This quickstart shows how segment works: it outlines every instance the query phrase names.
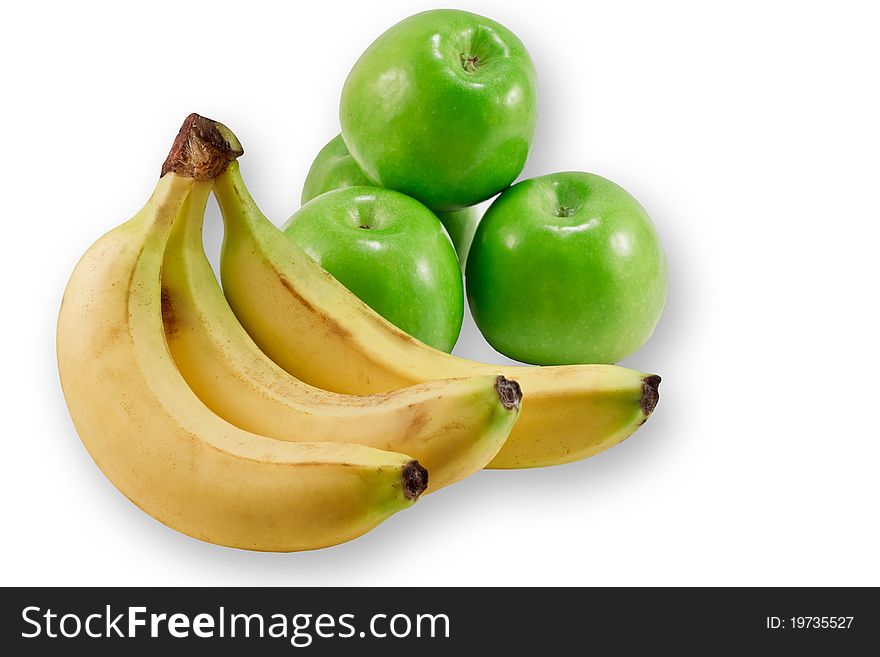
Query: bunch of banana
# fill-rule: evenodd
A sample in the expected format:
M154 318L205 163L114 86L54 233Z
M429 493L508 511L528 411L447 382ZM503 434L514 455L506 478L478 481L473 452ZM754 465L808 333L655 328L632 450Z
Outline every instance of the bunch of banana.
M323 389L360 395L392 391L437 379L500 374L520 384L523 396L522 414L503 447L487 467L496 468L527 468L560 464L589 457L624 440L646 421L658 402L660 377L610 365L586 365L543 367L489 365L452 356L417 341L378 315L327 273L262 214L246 188L236 160L215 180L214 193L220 205L225 227L221 264L222 287L238 320L265 354L296 378Z
M203 206L213 180L241 150L233 135L221 125L193 114L185 122L162 169L162 175L148 203L133 218L98 240L77 265L64 294L57 329L57 351L62 387L76 427L92 457L112 482L138 506L172 528L206 541L247 549L287 551L330 546L359 536L399 510L411 506L427 486L427 471L409 455L349 442L318 440L281 441L237 428L211 411L188 386L174 361L165 334L172 310L166 305L163 322L162 268L166 245L175 220ZM501 377L489 381L485 376L454 389L466 406L474 447L460 448L466 459L490 460L519 411L518 388ZM407 427L416 435L421 421L399 406L400 426L385 418L385 428L398 433L388 443L403 446ZM340 437L357 440L357 432L349 416L340 421ZM412 399L414 406L431 403L417 393ZM339 416L358 411L337 403ZM304 430L320 426L303 421ZM475 425L485 422L483 436ZM327 428L315 434L326 439Z
M210 542L247 549L285 551L319 548L350 540L415 502L422 493L442 488L484 467L536 467L580 459L620 442L644 422L657 403L659 378L615 366L503 367L462 360L418 343L371 311L264 218L245 188L236 159L243 152L237 138L223 125L194 114L187 117L165 163L154 193L140 212L96 242L78 264L65 291L57 328L57 351L62 385L76 428L94 460L115 485L139 507L178 531ZM212 189L219 200L225 223L221 289L201 245L205 206Z

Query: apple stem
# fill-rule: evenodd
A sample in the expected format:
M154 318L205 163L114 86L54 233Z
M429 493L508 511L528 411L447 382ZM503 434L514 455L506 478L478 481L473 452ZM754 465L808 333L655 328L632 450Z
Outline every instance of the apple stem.
M479 57L475 55L471 56L461 53L461 60L462 66L466 72L474 72L476 69L479 62Z

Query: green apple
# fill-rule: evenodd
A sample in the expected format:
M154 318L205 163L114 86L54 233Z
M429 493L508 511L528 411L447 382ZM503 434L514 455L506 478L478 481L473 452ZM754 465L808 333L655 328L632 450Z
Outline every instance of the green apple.
M321 149L309 170L301 195L301 203L305 204L314 198L328 191L358 185L371 185L369 180L352 157L341 136L337 135ZM445 212L435 212L452 240L463 270L467 257L468 250L479 219L475 206L460 210Z
M438 349L449 352L454 346L461 328L464 302L462 278L455 252L441 224L431 211L414 199L394 191L375 187L353 186L324 193L304 205L283 227L285 234L363 301L386 319L419 340Z
M328 191L354 186L368 186L373 184L367 177L352 157L341 136L337 135L326 144L319 152L309 170L301 194L301 204L305 205L314 198Z
M464 272L472 239L479 221L476 207L472 207L446 212L438 211L434 212L445 228L453 244L461 266L462 272Z
M466 271L468 301L475 321L488 342L501 353L518 360L536 364L614 363L636 351L650 338L664 308L667 291L667 271L663 250L656 231L643 207L621 187L597 175L566 171L523 181L506 190L487 210L474 236Z
M396 24L373 42L354 65L341 92L340 113L343 139L355 159L372 183L410 195L437 211L458 210L479 203L507 187L521 172L529 153L535 132L537 112L537 86L534 66L522 42L508 29L494 21L465 11L443 9L423 12Z

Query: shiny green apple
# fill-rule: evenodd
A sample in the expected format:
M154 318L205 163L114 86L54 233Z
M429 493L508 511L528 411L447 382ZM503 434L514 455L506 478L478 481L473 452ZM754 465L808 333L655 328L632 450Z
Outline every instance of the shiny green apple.
M667 292L667 268L658 234L643 207L620 186L599 176L580 172L563 172L522 181L502 193L487 210L474 236L466 271L468 301L475 321L488 342L498 351L517 360L537 364L614 363L638 350L651 336L664 308Z
M301 204L305 205L314 198L328 191L354 186L369 186L373 184L367 177L352 157L341 136L337 135L319 151L308 172L301 194Z
M443 225L452 241L463 273L465 269L470 247L479 219L477 208L472 206L464 209L444 212L436 211L435 213Z
M440 350L452 351L462 325L464 298L461 271L452 245L437 217L427 208L412 198L391 190L365 186L352 186L324 193L307 203L288 220L283 229L288 236L344 285L374 310L407 333Z
M305 204L314 198L328 191L358 185L371 185L369 180L352 157L341 136L337 135L321 149L311 166L302 190L301 203ZM435 212L452 240L463 270L472 238L478 222L477 210L474 206L460 210L445 212Z
M455 210L474 205L505 189L522 171L534 137L537 114L537 86L534 66L522 42L509 30L495 21L462 10L440 9L416 14L392 27L372 43L355 64L344 84L339 108L343 139L355 159L372 183L402 192L439 211Z

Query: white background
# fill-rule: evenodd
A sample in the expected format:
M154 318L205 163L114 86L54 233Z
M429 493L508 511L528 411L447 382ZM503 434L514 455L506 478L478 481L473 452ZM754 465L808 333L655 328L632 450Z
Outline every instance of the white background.
M164 527L126 501L94 466L73 429L60 391L54 359L54 322L66 279L88 244L135 212L149 195L178 124L192 110L223 121L239 135L247 151L241 163L252 192L268 216L281 223L295 210L306 169L321 146L338 131L337 98L350 65L377 34L430 2L212 2L6 4L0 22L3 69L2 132L3 434L1 584L190 585L710 585L880 585L878 502L880 367L877 318L880 247L880 15L870 2L670 2L461 0L456 6L494 17L519 35L533 54L540 82L540 126L524 177L567 169L591 170L621 183L648 208L664 241L671 272L667 311L652 341L625 364L663 375L662 400L648 424L624 444L585 462L543 470L484 472L426 499L355 542L318 552L282 555L250 553L203 544ZM456 353L498 361L468 320ZM222 233L213 205L206 242L215 255Z

